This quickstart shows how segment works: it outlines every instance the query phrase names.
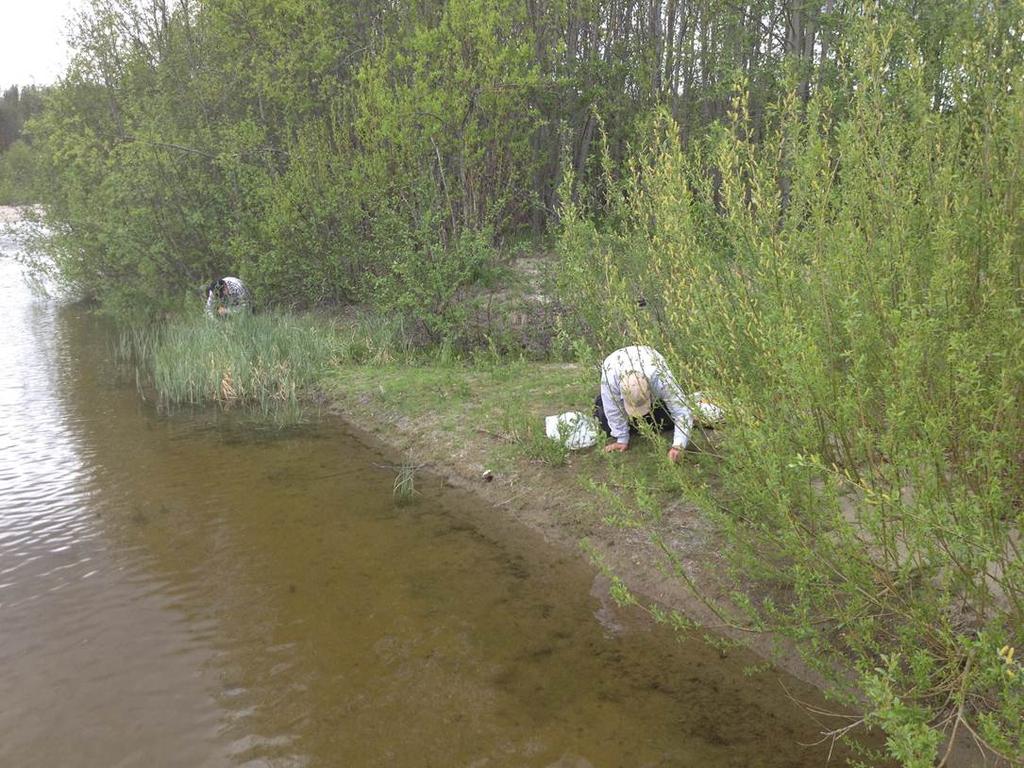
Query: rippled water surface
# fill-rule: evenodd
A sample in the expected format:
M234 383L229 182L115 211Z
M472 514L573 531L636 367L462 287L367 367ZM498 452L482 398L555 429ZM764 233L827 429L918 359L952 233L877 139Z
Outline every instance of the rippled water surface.
M14 260L0 259L0 766L664 766L822 766L826 750L800 747L817 739L815 724L784 697L776 674L744 676L742 660L723 658L698 641L681 642L629 613L610 609L578 555L556 551L497 520L497 514L424 480L418 502L401 508L392 502L390 460L333 423L283 433L219 413L163 416L137 394L133 378L111 368L108 327L78 310L32 297Z

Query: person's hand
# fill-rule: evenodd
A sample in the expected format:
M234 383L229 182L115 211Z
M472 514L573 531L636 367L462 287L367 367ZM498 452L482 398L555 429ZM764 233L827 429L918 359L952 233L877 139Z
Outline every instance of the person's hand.
M677 463L684 452L684 449L674 446L669 449L668 454L669 460L673 463Z
M228 314L228 312L227 308L223 306L219 306L217 310L218 314L222 316Z
M628 443L614 442L606 445L603 450L605 453L620 452L624 452L628 449L629 445Z

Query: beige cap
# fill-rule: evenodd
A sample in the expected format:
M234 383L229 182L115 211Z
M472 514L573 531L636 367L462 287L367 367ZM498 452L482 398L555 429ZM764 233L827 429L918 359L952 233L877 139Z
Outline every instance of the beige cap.
M627 415L631 417L641 417L651 412L652 404L650 382L646 376L639 372L629 371L620 377L620 389Z

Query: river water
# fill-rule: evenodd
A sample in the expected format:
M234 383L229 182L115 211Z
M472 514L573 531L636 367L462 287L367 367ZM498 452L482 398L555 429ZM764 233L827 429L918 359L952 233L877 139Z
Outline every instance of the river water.
M556 551L476 503L425 478L415 504L395 505L388 457L333 421L281 432L222 412L161 415L111 363L109 327L84 311L32 295L10 255L18 244L8 236L0 245L0 420L0 766L418 766L695 766L823 766L827 749L799 746L817 740L818 726L783 694L778 673L745 675L743 658L725 658L695 638L680 643L670 632L608 604L579 554ZM812 696L792 679L786 686Z

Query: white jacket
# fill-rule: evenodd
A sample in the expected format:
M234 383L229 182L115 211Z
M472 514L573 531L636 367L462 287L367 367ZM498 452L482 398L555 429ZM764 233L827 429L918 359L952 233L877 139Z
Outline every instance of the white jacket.
M692 422L692 412L687 406L681 389L675 380L662 355L652 348L645 346L630 346L618 350L609 355L602 364L601 377L601 398L612 436L619 443L629 444L629 425L620 388L621 377L632 370L641 373L650 381L653 402L661 401L672 416L675 427L672 447L684 449L688 443Z

